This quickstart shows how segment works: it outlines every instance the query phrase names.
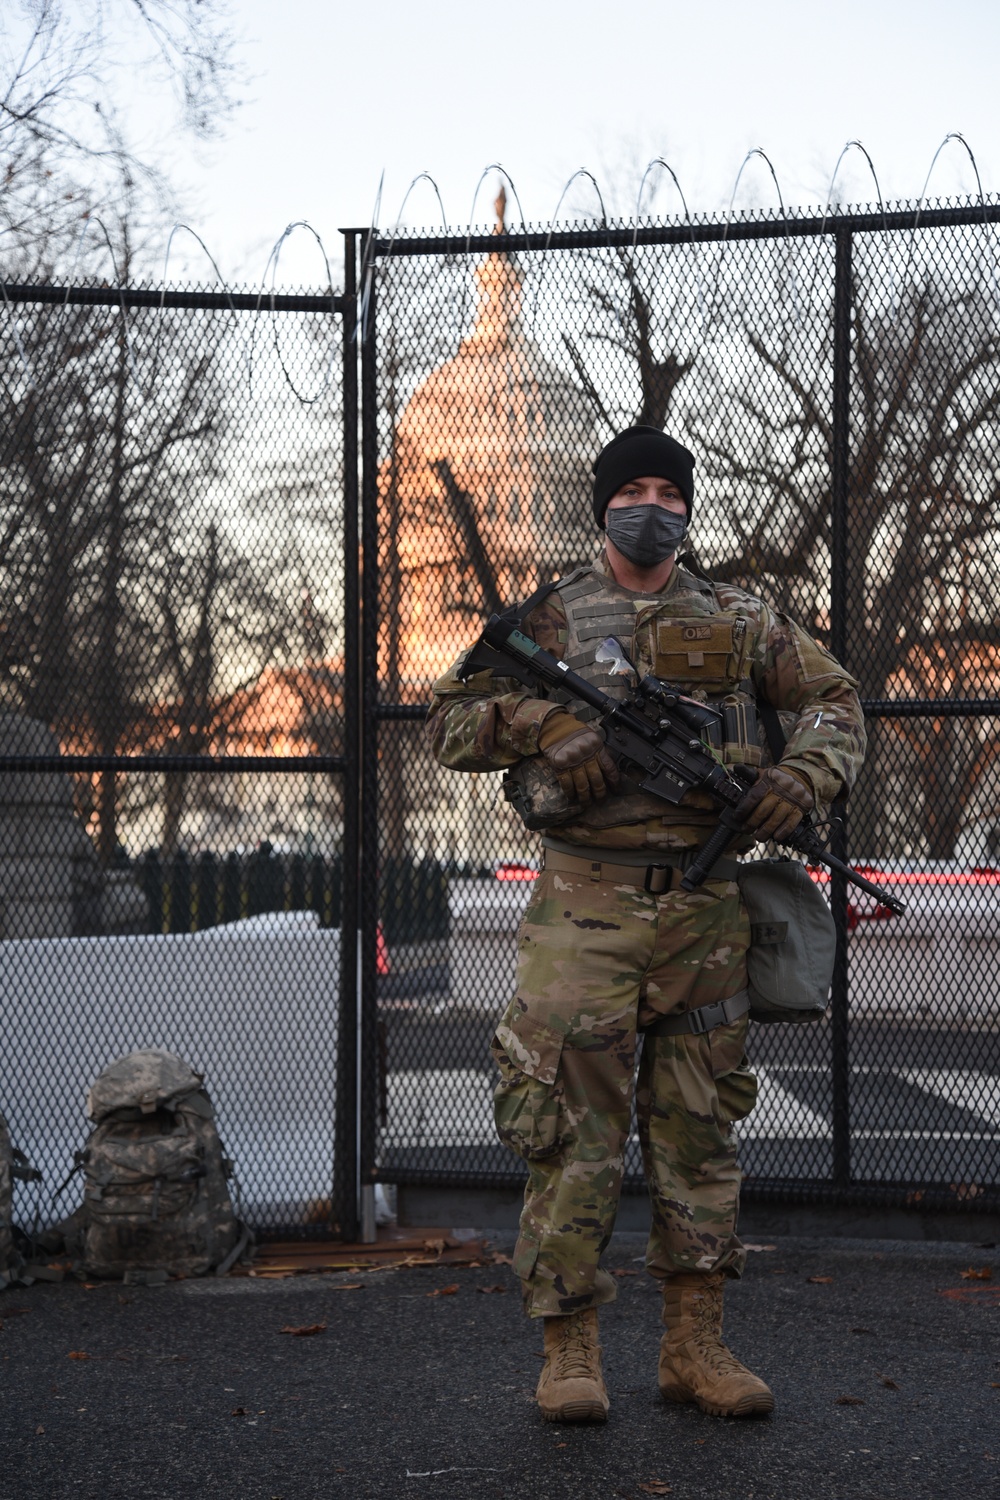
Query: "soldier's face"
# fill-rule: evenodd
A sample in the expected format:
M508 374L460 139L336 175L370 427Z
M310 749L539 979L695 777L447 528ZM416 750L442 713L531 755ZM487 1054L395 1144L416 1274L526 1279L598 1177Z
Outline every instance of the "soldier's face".
M684 514L686 510L685 501L679 489L671 482L659 477L648 476L630 480L618 490L608 503L608 510L619 509L642 504L652 504L677 514Z

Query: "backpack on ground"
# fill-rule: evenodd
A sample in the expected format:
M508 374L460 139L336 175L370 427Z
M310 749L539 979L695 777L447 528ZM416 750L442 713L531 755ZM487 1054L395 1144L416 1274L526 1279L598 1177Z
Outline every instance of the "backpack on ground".
M13 1197L15 1181L39 1182L42 1174L30 1165L23 1152L13 1146L5 1118L0 1113L0 1291L15 1282L28 1283L35 1279L31 1267L32 1241L13 1223Z
M84 1176L84 1201L76 1219L76 1249L86 1275L142 1282L164 1281L171 1275L191 1276L226 1273L252 1243L249 1231L235 1215L229 1189L233 1164L225 1158L204 1081L182 1058L165 1050L149 1049L131 1053L106 1067L88 1093L87 1110L95 1126L76 1161Z

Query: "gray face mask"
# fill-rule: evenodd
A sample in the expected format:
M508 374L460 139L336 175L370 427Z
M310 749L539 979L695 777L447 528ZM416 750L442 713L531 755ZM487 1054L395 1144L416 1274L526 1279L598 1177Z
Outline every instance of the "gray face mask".
M639 568L651 568L662 562L676 551L688 527L688 516L666 510L656 504L645 504L607 510L605 520L607 536L618 550Z

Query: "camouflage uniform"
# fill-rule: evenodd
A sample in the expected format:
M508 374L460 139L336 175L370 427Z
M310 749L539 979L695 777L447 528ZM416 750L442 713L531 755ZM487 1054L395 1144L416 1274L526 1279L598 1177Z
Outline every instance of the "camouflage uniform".
M492 1051L501 1075L494 1102L498 1133L530 1166L515 1262L531 1316L564 1315L614 1298L614 1284L598 1264L614 1225L629 1132L637 1034L644 1034L637 1084L638 1128L654 1213L646 1266L658 1278L689 1271L740 1275L746 1257L736 1233L739 1184L734 1123L751 1111L757 1087L744 1054L747 1016L702 1033L657 1034L657 1024L745 991L749 922L730 867L689 894L675 887L653 895L645 887L645 868L624 872L619 864L674 859L703 842L718 816L707 798L693 793L672 807L624 782L616 793L564 818L545 840L544 863L520 929L516 992L495 1034ZM738 729L755 694L785 713L791 727L782 763L806 777L819 803L828 803L852 785L864 752L864 727L854 683L834 659L795 624L739 588L707 583L677 565L659 595L634 594L616 583L604 559L568 578L528 615L522 627L539 644L609 692L623 689L605 679L593 657L602 635L617 634L638 666L728 709L722 759L759 764L762 750ZM480 771L512 767L537 754L539 727L567 699L534 696L515 681L457 677L458 664L435 685L427 732L437 760L455 770ZM567 703L583 719L588 711Z

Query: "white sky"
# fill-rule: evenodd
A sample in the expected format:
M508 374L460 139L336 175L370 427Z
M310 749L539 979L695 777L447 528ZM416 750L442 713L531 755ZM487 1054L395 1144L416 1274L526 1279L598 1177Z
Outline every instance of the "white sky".
M226 139L184 173L191 185L192 217L228 277L257 281L273 243L292 220L309 219L335 256L339 226L369 223L380 174L386 169L380 223L393 224L410 179L426 169L438 180L450 221L465 224L482 167L498 159L511 172L528 220L547 220L571 171L586 165L600 178L618 209L629 212L642 168L657 153L671 162L693 211L727 207L737 172L749 148L760 145L773 160L785 204L820 203L843 143L859 136L874 160L885 199L919 195L935 150L949 131L961 131L975 151L985 191L1000 191L1000 125L995 76L1000 50L1000 5L993 0L701 0L492 0L387 0L364 6L299 0L234 0L253 82ZM927 193L975 192L973 170L960 146L952 142L939 159ZM322 274L317 249L301 236L282 253L280 281L316 283ZM837 183L850 201L875 201L874 187L860 153L852 152ZM736 203L777 202L764 164L756 159L745 171ZM440 217L430 188L420 185L405 214L411 224L432 224ZM593 200L578 182L560 217L586 212ZM208 277L210 268L181 252L170 268ZM481 191L476 219L487 220L495 188L491 178ZM668 213L678 200L661 189L655 205Z

